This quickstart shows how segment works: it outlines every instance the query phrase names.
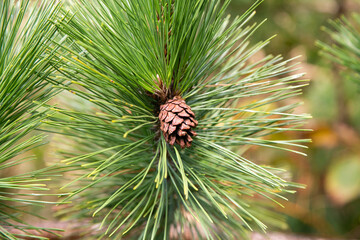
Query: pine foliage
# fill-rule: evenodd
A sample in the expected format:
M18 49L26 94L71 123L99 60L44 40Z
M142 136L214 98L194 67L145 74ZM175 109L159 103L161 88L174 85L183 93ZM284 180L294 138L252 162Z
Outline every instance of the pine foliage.
M318 46L322 48L322 54L327 57L331 60L345 67L354 73L360 74L360 14L354 14L350 20L344 16L338 19L330 21L330 26L332 27L326 28L324 26L324 30L329 36L332 41L332 43L317 42Z
M100 223L103 230L98 238L120 239L123 235L130 239L183 239L187 232L192 234L193 239L240 239L245 237L248 229L266 230L263 221L267 208L254 199L261 197L276 201L294 185L281 178L277 169L258 165L242 156L243 151L250 146L267 147L301 153L295 148L303 148L303 140L277 140L266 136L286 131L297 131L308 116L293 112L299 103L289 104L285 100L301 94L301 88L308 83L296 71L296 64L279 56L267 56L257 61L251 60L270 40L252 44L248 40L261 24L248 24L259 1L241 16L233 19L224 16L229 1L207 0L177 1L167 0L81 0L74 3L64 15L65 21L56 24L66 38L67 45L63 46L58 56L65 66L59 69L64 79L69 81L60 87L74 94L70 105L52 108L57 114L47 120L48 124L67 137L70 146L62 153L67 157L64 161L73 172L73 180L64 187L73 191L65 200L72 199L74 206L63 211L79 221L93 217L93 222ZM182 149L177 145L172 146L167 143L161 131L158 116L162 104L177 95L181 96L195 113L198 124L191 147Z
M24 222L24 216L32 213L28 212L30 206L42 206L45 202L28 197L40 194L47 189L44 183L47 177L40 171L29 172L14 176L11 171L12 167L33 159L29 154L23 154L36 146L43 144L44 136L39 134L28 134L39 126L41 120L47 117L41 108L41 104L45 103L55 92L48 87L50 78L53 71L51 61L54 52L49 51L50 39L55 33L56 29L49 20L59 11L59 7L53 4L43 4L36 7L25 0L18 1L6 0L0 2L0 126L0 167L1 171L0 184L0 239L14 239L32 236L31 232L35 232L41 229ZM18 233L14 235L9 232L10 231Z

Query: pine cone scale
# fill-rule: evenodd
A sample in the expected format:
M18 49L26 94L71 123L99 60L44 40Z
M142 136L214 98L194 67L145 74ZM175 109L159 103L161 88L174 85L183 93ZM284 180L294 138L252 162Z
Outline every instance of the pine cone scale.
M197 135L193 130L198 124L198 121L195 120L195 114L191 110L190 106L187 105L185 101L179 96L177 96L169 100L164 104L160 106L159 121L160 119L160 129L163 133L165 139L170 145L179 144L181 148L190 147L194 137Z
M173 114L174 113L178 113L184 111L184 109L178 105L175 105L175 108L172 109Z
M190 108L187 104L181 103L180 102L180 107L184 108L185 109L190 109Z
M169 142L170 145L174 145L176 140L176 136L171 136L171 138Z
M159 117L160 120L162 121L166 118L167 112L163 111L161 111Z
M176 128L176 126L170 125L169 124L168 133L171 134L174 132L175 132Z
M183 123L180 128L182 130L189 130L190 128L190 126L189 126L184 123Z
M178 106L174 104L169 104L166 108L165 110L167 111L171 111L176 107Z
M190 115L184 110L177 115L184 118L186 117L190 117Z
M186 109L186 112L192 116L195 117L195 114L190 110L192 109Z
M176 115L171 112L167 112L166 117L164 121L167 123L172 121L176 116Z
M181 124L181 123L185 120L177 115L175 115L174 119L173 117L172 125L176 126Z
M169 128L170 125L168 123L164 123L164 126L162 130L165 132L167 132Z

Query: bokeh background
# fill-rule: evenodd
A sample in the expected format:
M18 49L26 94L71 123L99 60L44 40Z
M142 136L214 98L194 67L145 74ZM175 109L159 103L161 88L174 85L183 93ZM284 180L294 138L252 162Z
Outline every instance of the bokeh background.
M313 132L299 133L291 133L291 136L278 136L286 139L297 134L296 138L309 138L313 140L308 146L307 157L271 150L267 151L252 149L250 159L258 159L260 163L270 164L290 170L293 181L305 184L306 188L289 197L290 202L281 202L286 207L277 209L286 214L289 227L288 231L298 235L310 235L342 239L360 239L360 88L359 81L360 77L347 73L345 69L332 63L319 54L319 49L316 45L317 39L331 44L329 37L323 30L323 26L330 27L328 20L337 18L343 15L350 17L355 12L360 13L360 0L266 0L258 7L255 21L260 22L264 19L268 19L254 36L252 41L260 41L278 34L265 49L263 54L281 54L287 58L292 58L300 55L301 71L307 73L306 78L311 79L310 85L304 89L304 94L298 98L305 103L298 111L310 113L313 117L304 127L313 129ZM241 14L255 1L251 0L233 0L229 12L232 16ZM267 155L266 162L260 160Z
M283 231L296 235L312 236L342 239L360 239L360 85L356 75L347 74L345 69L332 63L319 54L319 49L315 44L317 40L329 42L329 38L321 28L329 25L328 20L337 18L342 15L349 16L355 12L360 13L360 0L265 0L258 8L253 21L260 22L267 20L252 37L252 42L262 41L276 34L277 35L258 57L266 54L283 55L286 59L301 56L296 60L301 62L299 72L307 72L306 78L311 79L310 85L304 89L304 94L297 98L305 103L297 111L309 113L314 117L306 123L305 128L314 129L310 132L289 133L273 137L280 138L307 138L312 140L305 152L308 157L271 149L267 150L253 148L248 152L249 158L259 163L272 165L289 170L292 180L306 185L305 189L298 190L296 194L287 196L290 202L281 202L286 208L277 207L277 211L286 214L288 228L280 229L270 229L270 231ZM30 165L14 171L26 171L36 168L43 168L48 159L55 159L56 146L49 144L40 148L34 149L32 153L38 157L34 165ZM233 0L228 11L233 16L240 15L250 7L256 0ZM45 216L49 218L55 218L50 211L45 211ZM262 160L265 155L267 160Z

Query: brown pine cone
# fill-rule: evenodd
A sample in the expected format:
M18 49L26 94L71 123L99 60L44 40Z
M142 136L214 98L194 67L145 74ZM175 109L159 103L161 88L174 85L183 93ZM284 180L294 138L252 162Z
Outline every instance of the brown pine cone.
M164 104L160 106L160 115L159 113L160 127L161 131L162 131L166 141L171 145L175 145L175 142L181 146L181 148L190 147L193 140L192 137L198 135L192 130L198 125L198 121L195 120L195 114L191 110L191 109L186 103L180 96L175 96L173 99L169 100Z

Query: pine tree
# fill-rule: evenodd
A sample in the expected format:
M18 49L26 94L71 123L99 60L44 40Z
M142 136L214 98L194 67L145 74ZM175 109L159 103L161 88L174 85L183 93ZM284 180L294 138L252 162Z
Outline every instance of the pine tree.
M44 143L44 138L42 134L31 132L39 126L41 120L46 118L46 110L42 107L56 91L49 87L50 75L54 72L51 61L54 52L50 51L51 40L57 29L49 20L59 12L59 6L52 4L42 4L35 7L26 0L17 1L6 0L0 2L0 138L0 167L1 171L0 184L0 239L23 239L39 232L41 228L33 226L29 223L24 222L24 217L29 214L37 217L36 213L31 212L31 206L41 206L47 202L32 198L32 196L41 196L47 188L44 183L48 178L46 173L42 170L13 175L11 169L34 158L24 153Z
M100 223L102 229L97 238L121 239L123 235L130 239L246 239L247 230L266 230L266 223L271 224L277 220L269 216L269 203L264 204L259 198L269 199L275 202L296 185L283 179L281 171L268 166L260 166L242 156L249 146L267 147L300 153L296 148L303 148L304 140L278 140L267 136L282 132L300 130L306 115L293 113L299 103L289 103L285 100L301 94L301 88L308 83L300 78L304 75L295 73L297 64L280 56L266 56L255 62L251 58L267 45L271 39L254 44L249 43L249 38L261 24L248 24L259 1L241 16L234 19L223 16L230 1L206 0L179 1L173 0L82 0L74 3L64 15L65 20L56 24L66 39L66 45L60 44L62 51L58 51L58 57L64 62L64 67L58 69L68 82L60 87L74 94L69 105L52 108L56 114L47 120L48 124L65 136L60 141L69 143L68 147L62 151L68 168L64 167L63 171L73 171L73 179L64 188L73 191L64 201L71 199L75 203L62 211L70 218L86 222L91 216L94 223Z
M322 54L334 62L339 64L345 67L354 74L360 74L360 14L353 14L353 18L349 20L344 16L335 20L331 20L330 23L331 28L323 27L324 31L328 34L330 38L333 42L331 44L318 41L317 44L322 50ZM358 79L358 75L356 78Z

